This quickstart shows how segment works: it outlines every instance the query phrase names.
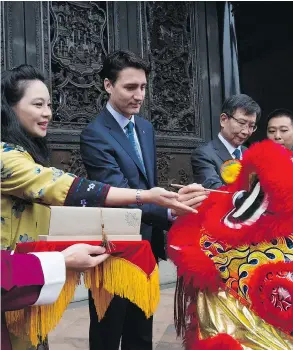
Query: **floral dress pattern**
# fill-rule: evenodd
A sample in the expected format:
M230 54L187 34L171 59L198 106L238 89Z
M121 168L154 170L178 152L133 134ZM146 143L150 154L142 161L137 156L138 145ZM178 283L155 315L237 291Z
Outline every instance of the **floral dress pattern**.
M49 227L50 210L49 206L90 206L103 207L104 203L109 190L110 186L97 182L77 177L75 175L67 173L53 167L45 167L35 162L28 152L25 151L22 147L1 142L0 153L1 151L1 249L13 250L17 244L33 241L38 239L38 235L48 233ZM30 350L31 344L25 345L24 341L17 338L13 337L13 350Z

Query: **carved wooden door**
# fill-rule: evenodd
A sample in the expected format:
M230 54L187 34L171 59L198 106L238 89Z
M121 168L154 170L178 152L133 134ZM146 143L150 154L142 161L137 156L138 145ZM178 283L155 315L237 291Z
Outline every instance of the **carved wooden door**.
M85 175L79 152L79 136L82 129L95 117L108 98L103 90L99 73L103 59L107 53L120 48L132 50L150 61L152 69L149 79L147 95L142 113L153 124L157 136L159 185L167 187L173 182L184 184L192 182L192 175L190 161L190 152L199 144L208 140L218 132L217 120L221 102L221 79L218 42L216 7L215 3L194 2L113 2L95 1L11 2L1 2L1 15L2 70L25 62L36 66L44 72L48 80L52 96L54 113L49 135L52 164L79 175Z

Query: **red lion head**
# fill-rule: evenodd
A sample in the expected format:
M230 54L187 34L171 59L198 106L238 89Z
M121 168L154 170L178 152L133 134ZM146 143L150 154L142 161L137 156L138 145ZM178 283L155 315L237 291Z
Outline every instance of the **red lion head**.
M181 288L186 299L192 300L196 290L208 290L212 292L217 292L218 288L223 286L223 280L211 257L203 251L201 244L202 236L209 235L213 241L222 242L229 249L246 245L251 247L263 242L270 244L273 240L281 238L288 245L292 245L293 223L293 169L292 152L271 141L267 140L253 145L244 154L239 173L233 183L221 188L225 193L211 192L209 196L201 206L198 214L192 214L178 219L168 233L168 252L171 259L176 265ZM269 264L258 267L253 275L251 285L261 285L259 281L263 281L262 294L258 288L250 288L249 297L252 302L252 307L258 315L289 333L292 331L292 321L288 323L288 317L293 319L293 306L291 311L278 316L276 312L270 311L268 316L268 307L274 308L269 301L265 304L266 296L273 294L286 289L288 295L292 296L293 288L292 279L285 276L293 276L293 261L284 261L277 264ZM274 278L268 278L263 276L274 276ZM180 328L177 322L177 330ZM290 252L293 247L289 246Z
M291 152L281 146L274 143L271 141L267 140L254 145L245 153L241 165L241 171L234 183L224 188L232 194L212 193L201 209L201 224L216 238L226 241L233 246L248 243L258 242L266 240L268 241L277 236L287 236L293 232L293 164Z

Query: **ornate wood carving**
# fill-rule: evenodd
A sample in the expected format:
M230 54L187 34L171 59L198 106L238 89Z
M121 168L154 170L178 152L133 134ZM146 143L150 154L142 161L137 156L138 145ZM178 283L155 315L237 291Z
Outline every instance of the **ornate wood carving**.
M68 161L64 160L60 162L63 164L64 164L64 171L69 172L76 175L77 176L83 177L87 177L87 175L79 150L72 150L70 154L70 157Z
M169 189L171 183L189 184L193 179L190 161L190 151L204 142L203 119L203 112L202 81L203 83L201 64L199 57L200 48L198 6L191 2L172 2L148 1L143 8L145 20L143 36L144 54L150 60L151 70L148 83L148 94L146 100L146 108L148 112L148 118L152 123L156 131L158 151L158 176L159 184Z
M150 61L152 70L149 79L148 91L142 114L152 122L156 130L158 153L158 172L160 185L167 187L173 182L184 184L192 181L190 158L190 151L210 137L210 100L207 44L206 21L206 4L196 2L168 2L154 1L142 2L62 1L25 3L8 1L1 7L5 9L2 30L4 34L0 41L6 52L1 51L2 66L11 67L20 60L33 61L47 75L53 102L53 120L48 137L52 152L52 164L81 176L86 175L79 153L79 136L82 129L95 117L106 101L99 75L103 58L107 53L119 48L128 49L143 55ZM13 26L16 11L20 13L20 26ZM22 36L27 40L19 40ZM32 46L34 51L29 51Z
M157 157L158 181L159 185L169 190L174 190L174 188L170 186L173 183L179 184L186 185L193 182L193 178L192 173L190 161L190 154L188 151L184 151L178 152L180 150L172 149L165 149L163 148L158 150Z
M168 185L169 174L171 165L171 160L175 160L173 159L176 158L169 153L165 152L158 152L157 155L157 162L158 178L158 182L162 187L163 183L164 185Z
M7 14L7 18L5 29L3 28L3 34L6 34L7 40L6 51L7 49L6 56L6 66L8 69L13 67L13 43L12 24L12 18L13 20L12 13L12 5L14 5L10 2L7 2L6 7L3 2L3 9L4 10L5 7L5 12L3 10L3 14L6 12ZM6 28L7 34L5 33Z
M195 29L193 13L195 12L193 4L188 2L172 2L148 1L146 7L146 12L148 35L148 50L152 71L149 78L150 105L149 109L150 113L150 119L154 126L158 135L177 135L198 137L200 134L200 127L198 107L199 100L197 74L198 67L195 63L196 52L194 49L194 41Z
M0 15L1 21L1 71L5 70L6 69L6 65L5 54L4 54L6 50L5 47L5 38L4 40L5 32L5 28L3 15L4 13L4 4L2 1L0 5L1 7L1 11Z
M50 25L50 11L49 2L45 1L43 1L40 6L41 6L41 18L43 30L40 33L41 38L42 36L43 48L41 59L41 63L40 63L45 76L47 79L50 90L51 95L52 95L51 72L51 51L50 30L51 30Z
M53 127L65 127L70 129L75 128L81 129L94 117L104 104L106 96L102 89L102 83L98 74L101 69L103 59L108 51L107 14L107 2L89 2L53 1L50 6L51 20L51 46L52 82L52 95L54 110Z

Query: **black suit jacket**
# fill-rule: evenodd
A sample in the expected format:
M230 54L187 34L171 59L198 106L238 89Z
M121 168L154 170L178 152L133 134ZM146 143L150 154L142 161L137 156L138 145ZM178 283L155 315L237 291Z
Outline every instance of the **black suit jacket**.
M135 116L135 125L136 131L140 144L146 171L146 176L144 173L140 162L130 142L120 126L108 110L104 108L94 121L89 124L83 131L81 135L81 155L88 174L88 177L93 180L97 180L116 187L138 189L149 189L157 185L156 150L154 130L150 122L138 116ZM164 245L164 234L163 230L169 229L167 209L151 204L146 204L138 208L142 210L142 219L141 232L143 239L149 240L152 244L153 251L156 257L165 258ZM131 205L132 208L137 208L137 205Z
M191 161L193 172L195 182L201 184L206 188L216 189L224 185L225 183L220 174L220 169L223 163L229 160L233 159L229 152L218 137L205 145L198 148L194 150L191 156ZM243 154L246 149L245 147L241 147Z

